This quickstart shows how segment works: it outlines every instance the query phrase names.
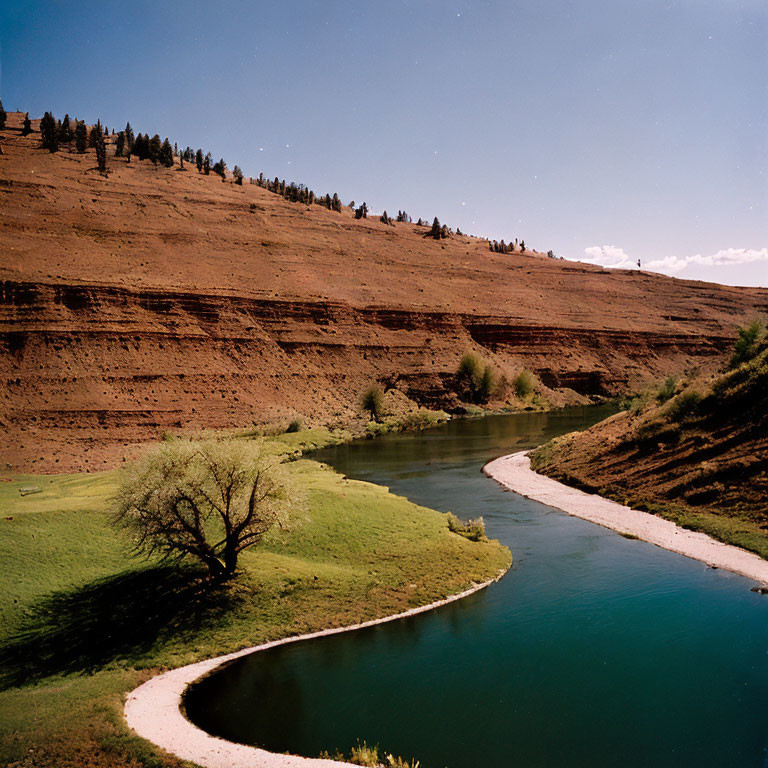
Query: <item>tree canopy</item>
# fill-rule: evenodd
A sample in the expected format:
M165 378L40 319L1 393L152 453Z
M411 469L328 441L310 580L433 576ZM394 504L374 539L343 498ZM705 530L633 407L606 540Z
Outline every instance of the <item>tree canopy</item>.
M196 441L177 439L150 450L143 457L124 471L114 505L114 523L133 535L137 551L148 556L155 554L168 558L192 557L206 565L212 580L227 579L235 573L238 556L243 550L259 542L274 525L285 527L293 503L291 490L286 475L275 459L267 454L262 443L242 440L212 440Z

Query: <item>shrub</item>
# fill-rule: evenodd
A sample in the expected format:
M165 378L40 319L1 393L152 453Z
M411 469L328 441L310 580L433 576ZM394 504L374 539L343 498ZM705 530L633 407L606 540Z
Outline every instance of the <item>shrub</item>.
M730 362L730 367L733 368L753 358L759 350L762 342L766 336L766 329L764 324L759 320L755 320L747 326L738 328L738 337L734 346L734 352Z
M380 765L378 750L378 745L368 746L365 741L361 742L358 741L357 745L351 749L350 762L356 765L363 766L370 768L378 768Z
M524 368L518 373L513 382L513 387L516 395L519 399L523 399L533 393L537 384L536 379L531 372Z
M454 514L448 512L448 527L450 531L462 536L472 541L485 541L486 539L484 522L482 517L474 519L469 519L466 523L462 523Z
M478 356L472 353L467 353L462 357L457 370L457 384L460 391L468 401L478 403L486 403L496 389L496 378L490 365L485 365Z
M378 385L373 385L367 388L361 397L361 404L362 408L370 413L372 419L376 422L380 422L384 411L384 394L382 388Z
M400 757L396 757L391 754L386 755L386 768L419 768L420 762L414 759L409 761Z
M672 402L666 414L668 419L672 421L679 422L684 420L693 415L697 409L702 399L702 395L698 391L692 390L686 390L677 396Z
M293 418L290 422L286 430L287 433L295 433L300 431L302 427L302 421L298 418Z
M675 393L678 384L678 380L676 376L670 375L665 380L660 386L656 395L656 399L658 403L662 404L668 401Z
M447 413L441 410L436 411L424 408L419 409L408 413L401 419L400 423L402 428L407 430L411 429L418 430L436 426L450 418Z

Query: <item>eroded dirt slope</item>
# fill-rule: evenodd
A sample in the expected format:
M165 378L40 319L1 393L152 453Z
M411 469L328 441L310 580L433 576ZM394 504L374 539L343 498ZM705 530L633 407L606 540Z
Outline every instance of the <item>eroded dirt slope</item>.
M456 235L438 242L425 236L427 229L411 224L386 225L374 218L356 221L349 208L340 214L321 207L292 203L259 187L200 174L192 167L166 169L133 159L129 165L109 149L109 176L97 174L93 149L81 156L68 146L53 155L39 148L39 133L20 136L21 116L12 113L0 138L0 351L2 459L13 467L56 470L111 465L133 444L160 436L163 431L205 427L239 427L301 415L305 420L343 423L359 414L359 392L373 380L396 387L417 405L457 407L454 373L462 353L474 349L510 379L523 365L537 372L557 403L622 392L645 379L692 366L714 366L731 342L736 324L768 308L768 290L740 289L628 271L613 272L536 255L490 253L486 240Z

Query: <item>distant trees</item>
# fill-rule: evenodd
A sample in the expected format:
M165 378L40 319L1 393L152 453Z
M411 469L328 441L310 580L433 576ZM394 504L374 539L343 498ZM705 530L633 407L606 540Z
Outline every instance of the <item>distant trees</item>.
M115 146L115 156L119 157L122 156L125 149L125 131L120 131L117 135Z
M204 157L201 149L198 149L195 156L195 161L198 172L201 173L203 168Z
M41 142L41 146L47 149L52 153L57 151L59 147L59 141L57 125L55 120L50 112L46 112L40 122Z
M380 221L386 224L390 225L394 225L392 218L388 216L386 209L380 217Z
M158 134L156 134L148 141L148 158L156 165L160 159L160 157L162 146L162 142Z
M235 183L242 186L243 180L243 173L239 166L235 165L232 172L233 178Z
M58 130L59 142L67 144L71 142L75 136L71 126L69 115L66 113L64 118L58 126Z
M439 219L435 216L429 235L430 236L437 240L447 237L447 229L445 226L441 227Z
M211 161L212 159L210 153L206 153L203 163L203 171L205 175L209 175L211 170Z
M217 174L224 180L226 176L227 165L223 158L219 158L221 159L213 165L213 171Z
M411 223L411 217L404 210L402 211L399 210L397 216L396 221L398 222Z
M87 145L87 130L84 122L79 120L76 124L74 133L75 135L75 145L77 153L81 154L85 153Z
M163 166L169 168L174 165L174 151L167 137L166 137L158 152L158 160Z
M5 129L6 125L7 114L3 107L1 99L0 102L0 130Z
M355 209L355 219L367 219L368 209L367 203L363 202L359 207Z
M104 136L102 132L100 124L97 124L92 132L94 134L94 146L97 162L97 167L100 173L106 175L106 146Z
M103 129L101 125L100 120L97 119L97 123L92 127L88 137L88 146L91 148L95 148L96 140L98 135L103 135Z
M28 111L24 117L22 129L22 135L25 136L32 132L31 121L30 122Z

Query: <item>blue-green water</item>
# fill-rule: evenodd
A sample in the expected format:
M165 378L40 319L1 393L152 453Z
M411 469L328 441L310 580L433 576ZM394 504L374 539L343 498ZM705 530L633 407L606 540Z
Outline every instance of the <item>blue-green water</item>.
M325 450L316 456L349 476L381 484L424 505L465 516L484 516L489 534L509 545L515 557L514 567L499 583L465 600L431 613L362 631L279 648L242 659L204 681L188 696L188 713L202 728L231 740L304 755L349 748L362 738L395 754L420 758L422 768L545 768L765 768L768 743L768 598L750 592L752 582L574 518L506 491L479 472L486 461L591 423L607 413L598 409L575 409L547 414L526 414L457 422L424 433L390 436Z

